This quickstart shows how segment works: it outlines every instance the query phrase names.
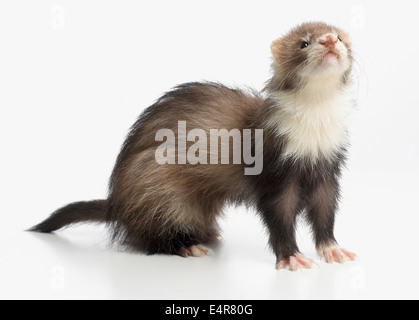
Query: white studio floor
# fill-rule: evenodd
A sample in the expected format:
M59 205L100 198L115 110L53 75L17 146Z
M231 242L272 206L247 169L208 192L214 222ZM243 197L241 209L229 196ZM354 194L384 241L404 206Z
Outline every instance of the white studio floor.
M7 229L0 233L2 258L0 269L0 299L226 299L408 299L419 298L417 288L419 276L417 271L418 259L413 248L418 238L415 225L409 223L402 215L408 214L409 200L414 202L414 197L405 197L404 191L386 190L375 185L373 198L365 189L372 186L367 183L359 188L348 187L346 199L357 198L357 202L343 201L341 213L337 221L336 234L342 244L359 255L358 261L340 265L329 265L319 261L319 268L300 272L278 271L274 268L275 258L267 248L265 235L261 224L255 215L240 209L231 209L221 222L224 238L209 257L186 259L174 256L150 256L121 252L108 248L104 228L97 226L85 226L65 230L55 235L42 235ZM300 249L309 257L316 257L307 227L302 223L299 232ZM395 209L396 202L385 202L381 199L398 199L405 205ZM400 217L395 219L394 211L399 209Z

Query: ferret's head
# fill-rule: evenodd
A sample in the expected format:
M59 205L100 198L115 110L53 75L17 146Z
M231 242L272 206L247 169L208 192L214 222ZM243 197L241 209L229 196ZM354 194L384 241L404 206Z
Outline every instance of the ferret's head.
M272 91L281 90L290 90L297 89L310 81L317 79L327 79L333 81L335 80L343 85L348 83L353 60L351 46L351 40L349 34L339 28L324 23L316 22L305 23L293 29L286 35L276 40L272 43L271 48L274 60L273 64L274 76L272 80L268 85L268 89Z

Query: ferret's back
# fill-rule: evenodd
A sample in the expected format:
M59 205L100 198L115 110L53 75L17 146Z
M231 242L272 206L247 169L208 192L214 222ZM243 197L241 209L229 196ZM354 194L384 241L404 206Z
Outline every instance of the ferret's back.
M141 139L137 140L143 144L143 147L155 146L155 133L162 128L169 129L176 133L178 125L178 121L185 121L187 126L187 130L196 129L202 129L208 133L210 129L240 129L249 128L249 123L247 123L262 105L265 101L260 95L254 92L230 88L221 84L215 83L187 83L176 87L175 89L165 94L154 104L148 108L133 127L133 133L141 135Z

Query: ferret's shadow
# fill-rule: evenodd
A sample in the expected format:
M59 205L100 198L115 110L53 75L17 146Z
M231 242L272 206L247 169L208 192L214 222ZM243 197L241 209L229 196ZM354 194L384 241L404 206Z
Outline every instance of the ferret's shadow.
M223 274L224 264L218 253L221 243L214 244L210 247L213 252L210 257L186 259L178 256L158 255L150 255L140 252L131 252L112 246L105 239L94 236L88 237L87 241L80 236L84 233L71 230L64 230L59 232L51 234L32 233L32 237L38 241L44 242L46 247L54 257L52 265L60 264L67 274L77 274L77 281L89 282L93 276L101 275L102 284L110 286L111 298L124 299L147 299L178 298L195 296L205 298L205 293L199 285L204 280L212 286L226 282L216 274ZM68 286L77 286L77 283L69 283Z

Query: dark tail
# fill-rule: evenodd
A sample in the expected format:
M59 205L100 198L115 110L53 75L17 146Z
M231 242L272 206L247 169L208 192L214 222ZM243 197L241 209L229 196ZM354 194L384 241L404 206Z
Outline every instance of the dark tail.
M59 209L50 215L51 216L44 221L28 230L31 231L45 233L49 233L75 223L92 222L106 222L106 216L107 200L93 200L93 201L73 203Z

